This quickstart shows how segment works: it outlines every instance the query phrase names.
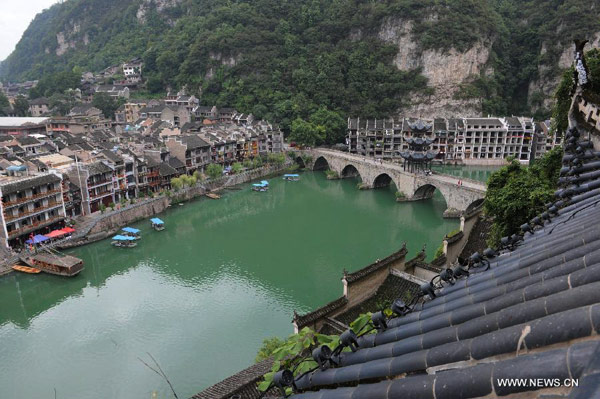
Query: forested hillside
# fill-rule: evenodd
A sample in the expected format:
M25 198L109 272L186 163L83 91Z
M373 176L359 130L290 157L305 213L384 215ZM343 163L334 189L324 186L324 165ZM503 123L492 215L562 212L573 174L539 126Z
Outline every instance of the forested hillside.
M549 116L552 94L564 69L571 60L571 39L577 36L586 36L597 45L600 38L600 0L389 0L385 1L335 0L68 0L38 15L25 33L12 55L0 65L0 77L4 80L25 80L79 67L83 70L98 71L110 65L137 56L144 58L144 73L150 91L158 92L186 85L191 94L201 94L202 103L234 106L241 111L281 122L284 127L298 117L308 120L316 113L334 112L341 116L386 117L402 111L426 116L442 112L460 114L516 114L536 112L538 116Z

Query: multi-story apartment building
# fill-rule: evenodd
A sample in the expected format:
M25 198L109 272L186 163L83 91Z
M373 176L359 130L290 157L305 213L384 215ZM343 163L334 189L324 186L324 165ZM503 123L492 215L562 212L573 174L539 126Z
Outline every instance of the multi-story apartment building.
M190 174L197 170L202 171L206 165L211 162L211 145L196 135L185 135L183 136L172 136L168 137L165 143L171 154L176 157L185 164L187 173Z
M69 176L69 180L81 191L81 212L86 215L99 210L101 204L108 206L111 202L115 202L115 193L113 177L113 169L100 160L89 164L82 164L78 163L65 172Z
M62 182L61 176L51 173L47 173L39 175L29 175L26 166L12 166L7 168L7 174L0 176L0 193L2 200L0 206L0 218L1 222L0 235L1 245L8 247L14 247L21 246L32 235L45 233L56 227L61 227L65 217L65 208L63 199Z
M433 127L426 133L426 137L434 140L431 149L438 152L437 159L442 160L459 160L466 163L487 164L498 164L504 162L504 159L511 156L523 163L528 163L535 151L534 146L536 135L536 126L531 118L517 117L493 118L486 118L436 119L429 121ZM370 120L353 119L349 118L347 141L350 152L366 156L384 159L398 159L400 152L408 149L404 139L412 136L406 119Z

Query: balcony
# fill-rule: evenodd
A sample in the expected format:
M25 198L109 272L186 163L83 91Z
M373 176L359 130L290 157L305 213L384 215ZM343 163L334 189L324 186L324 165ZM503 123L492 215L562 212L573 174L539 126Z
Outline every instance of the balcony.
M112 191L105 191L105 192L93 194L90 193L89 195L90 199L95 199L109 195L112 195Z
M8 222L14 220L31 215L38 213L41 211L48 210L55 207L62 205L59 201L52 201L45 205L41 206L28 211L20 212L16 215L12 214L6 214L5 212L5 221Z
M8 238L10 239L18 236L32 231L38 228L44 227L55 222L59 221L64 220L64 215L56 215L58 216L51 217L45 220L41 221L37 221L29 225L23 226L15 230L8 232Z
M5 208L13 206L27 202L33 200L40 198L41 198L62 192L60 188L52 190L51 190L22 198L11 201L3 202L3 205Z

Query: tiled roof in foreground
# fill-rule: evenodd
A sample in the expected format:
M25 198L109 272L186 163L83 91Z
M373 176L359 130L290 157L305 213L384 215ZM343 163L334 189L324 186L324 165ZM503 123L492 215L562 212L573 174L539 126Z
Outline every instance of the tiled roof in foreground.
M471 275L437 290L434 299L417 304L412 313L388 321L386 329L358 338L359 348L356 352L343 352L335 358L337 364L323 370L316 370L298 378L296 382L298 393L291 397L299 399L386 398L449 398L500 397L529 391L528 397L554 397L587 398L600 397L600 223L600 153L593 151L590 143L576 138L567 143L561 181L571 185L557 192L557 200L542 217L530 223L534 232L524 234L524 239L511 251L506 250L490 260L490 270L471 269ZM578 380L580 387L505 386L502 381L509 378ZM572 153L577 147L579 161L573 162Z

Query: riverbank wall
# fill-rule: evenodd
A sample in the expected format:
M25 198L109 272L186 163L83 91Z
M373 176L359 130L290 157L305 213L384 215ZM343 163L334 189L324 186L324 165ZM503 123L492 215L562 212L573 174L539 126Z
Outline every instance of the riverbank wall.
M57 246L62 249L74 248L101 240L111 236L125 226L143 219L148 219L163 212L172 204L188 201L201 196L209 192L214 192L254 180L281 173L290 167L291 163L286 163L282 165L270 165L229 176L225 176L216 180L203 182L191 187L187 187L169 195L162 194L152 198L148 198L126 206L122 208L100 214L86 224L68 241L62 242Z

